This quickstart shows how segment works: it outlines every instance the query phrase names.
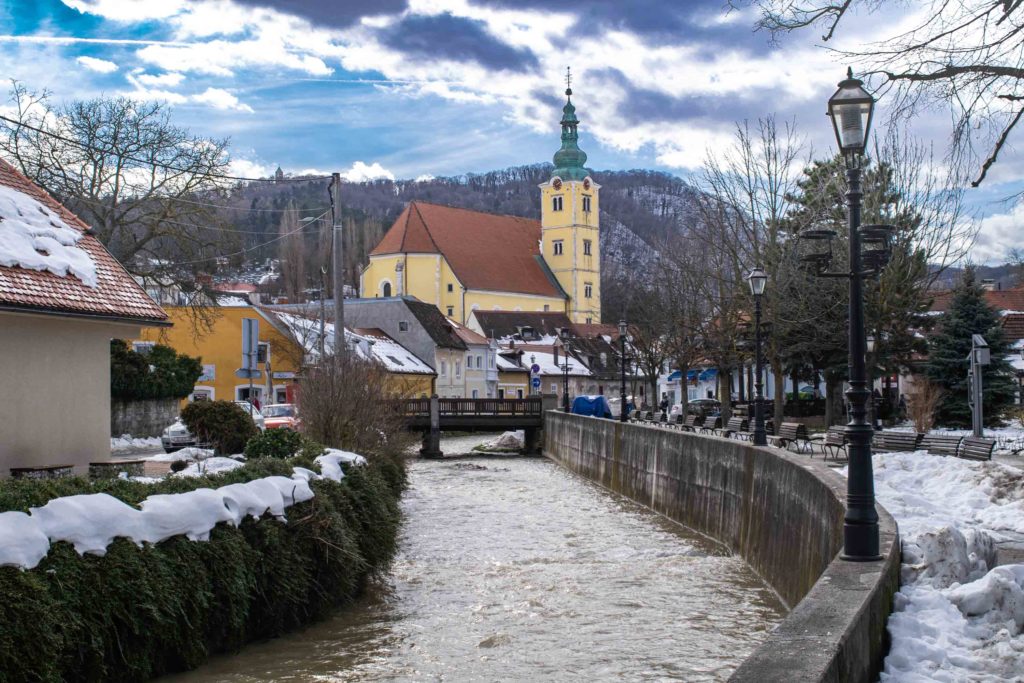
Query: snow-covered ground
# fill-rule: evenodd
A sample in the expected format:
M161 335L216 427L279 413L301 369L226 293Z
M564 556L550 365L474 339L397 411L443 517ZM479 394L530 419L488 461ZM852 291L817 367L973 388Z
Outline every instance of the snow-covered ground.
M983 429L984 438L996 439L996 452L1009 453L1024 448L1024 427L1019 420L1013 419L1004 427ZM969 436L974 432L966 429L948 429L937 427L931 431L937 434L952 436ZM894 431L913 431L912 425L908 422L893 428Z
M159 437L144 437L136 438L129 434L125 434L120 437L115 437L111 438L111 453L117 453L131 451L136 451L160 449L162 445Z
M1016 544L1024 548L1024 471L993 462L977 462L919 452L878 454L873 457L877 499L898 521L903 551L902 586L895 599L895 610L887 625L893 643L881 677L881 682L982 681L1023 680L1024 664L1024 564L995 566L1000 545Z

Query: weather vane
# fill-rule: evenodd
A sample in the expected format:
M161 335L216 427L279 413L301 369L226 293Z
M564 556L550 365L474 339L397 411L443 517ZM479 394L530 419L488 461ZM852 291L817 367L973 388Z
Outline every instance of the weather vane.
M571 67L567 66L566 73L566 78L567 90L571 90Z

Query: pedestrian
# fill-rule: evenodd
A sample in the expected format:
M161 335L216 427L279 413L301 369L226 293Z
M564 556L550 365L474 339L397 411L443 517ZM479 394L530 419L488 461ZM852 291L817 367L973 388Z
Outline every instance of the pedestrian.
M659 405L660 410L662 414L662 418L663 420L667 418L667 411L669 406L669 402L668 398L667 393L663 393L661 401Z

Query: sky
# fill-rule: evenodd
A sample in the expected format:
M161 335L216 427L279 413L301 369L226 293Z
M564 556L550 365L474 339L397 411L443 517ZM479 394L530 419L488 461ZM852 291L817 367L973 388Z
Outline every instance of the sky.
M566 67L572 66L573 99L580 121L580 144L594 170L654 168L686 178L697 172L709 149L722 150L732 143L736 122L770 115L793 124L819 158L835 145L824 107L847 65L819 44L816 29L791 35L773 45L768 35L754 31L754 9L726 10L723 0L597 0L562 3L531 0L0 0L0 72L34 90L48 90L56 102L111 94L166 101L173 107L173 121L198 135L230 139L236 174L267 175L279 166L290 173L341 171L350 180L455 175L548 161L557 149ZM984 219L973 257L978 262L1000 262L1017 243L1024 206L999 201L1024 186L1024 166L1011 148L988 183L968 193L969 208ZM894 28L914 20L903 2L899 6L848 24L835 48L864 45L881 24ZM949 112L931 111L915 119L911 133L942 152L949 146Z

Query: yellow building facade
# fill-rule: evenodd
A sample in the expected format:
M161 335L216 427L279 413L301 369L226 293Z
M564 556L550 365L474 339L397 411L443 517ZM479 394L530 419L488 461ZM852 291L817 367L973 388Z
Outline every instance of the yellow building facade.
M555 168L549 181L541 184L541 221L442 206L416 201L410 203L369 256L369 262L361 274L360 291L363 298L409 296L434 305L449 318L465 324L473 310L501 311L564 312L577 323L600 323L600 253L599 186L585 167L586 154L578 148L578 121L568 88L562 121L562 147L554 156Z

